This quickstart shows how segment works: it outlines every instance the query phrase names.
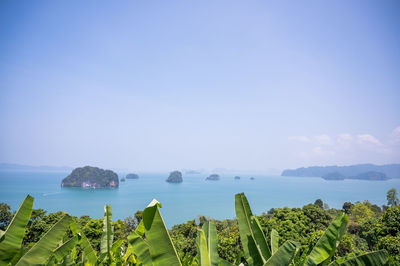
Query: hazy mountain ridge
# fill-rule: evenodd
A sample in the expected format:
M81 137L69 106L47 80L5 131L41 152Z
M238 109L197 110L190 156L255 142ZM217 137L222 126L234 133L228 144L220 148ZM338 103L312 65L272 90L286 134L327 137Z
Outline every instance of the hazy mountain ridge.
M41 166L36 166L26 165L7 163L0 163L0 171L59 171L61 172L70 171L74 168L73 167L65 166L49 166L45 165Z
M319 166L305 167L294 169L288 169L283 171L281 175L284 176L312 177L322 177L330 174L331 173L338 173L348 178L354 177L364 173L371 172L380 172L385 174L389 178L393 178L400 179L400 164L388 164L384 165L364 164L358 164L360 165L340 166Z

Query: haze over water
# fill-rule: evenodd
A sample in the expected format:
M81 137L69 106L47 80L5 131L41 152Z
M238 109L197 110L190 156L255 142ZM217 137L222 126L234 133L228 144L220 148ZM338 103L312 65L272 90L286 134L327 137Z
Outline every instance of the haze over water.
M35 199L34 208L44 209L49 212L64 211L75 216L89 215L93 218L102 218L104 204L110 204L113 209L113 220L120 219L132 215L138 210L143 210L154 197L163 204L161 211L165 222L168 227L194 219L200 214L217 219L233 218L235 214L234 207L234 194L241 192L245 192L255 214L266 212L271 208L287 207L301 207L320 198L331 207L340 208L346 200L351 202L368 200L372 203L379 205L386 204L386 191L393 187L400 189L400 179L392 179L385 181L367 181L359 180L327 181L321 178L288 177L278 176L241 175L241 180L234 180L234 175L221 175L221 181L205 181L206 175L184 175L184 182L179 184L171 184L164 181L169 173L142 173L139 180L128 180L121 182L119 189L97 189L61 188L60 183L69 173L33 172L0 172L0 201L10 205L15 211L26 195L30 193ZM249 178L255 176L255 181Z

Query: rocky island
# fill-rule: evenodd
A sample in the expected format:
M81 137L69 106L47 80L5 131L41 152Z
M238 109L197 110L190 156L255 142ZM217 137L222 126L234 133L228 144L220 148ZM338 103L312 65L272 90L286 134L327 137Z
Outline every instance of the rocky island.
M217 174L212 174L205 179L208 180L216 181L220 180L220 176Z
M235 175L234 180L240 180L240 176L236 176Z
M327 180L343 180L342 175L346 179L374 180L400 179L400 164L388 164L384 165L364 164L358 164L360 165L338 166L335 165L331 166L319 166L305 167L294 169L288 169L283 171L281 175L284 176L307 177L328 177ZM336 175L329 176L334 173L336 173L342 176Z
M118 175L114 172L110 170L104 170L97 167L86 166L84 167L77 168L72 171L70 175L63 179L61 185L63 187L72 187L93 188L116 188L119 186L119 182Z
M350 179L354 179L371 180L388 180L389 178L384 173L375 171L371 171L363 173L362 173L358 175L350 177L348 178Z
M323 179L328 180L344 180L346 177L338 172L333 172L322 176Z
M139 179L139 176L137 174L131 173L129 174L127 174L125 178L128 179Z
M179 183L183 182L182 173L179 171L175 171L171 172L169 176L166 181L166 182L173 183Z

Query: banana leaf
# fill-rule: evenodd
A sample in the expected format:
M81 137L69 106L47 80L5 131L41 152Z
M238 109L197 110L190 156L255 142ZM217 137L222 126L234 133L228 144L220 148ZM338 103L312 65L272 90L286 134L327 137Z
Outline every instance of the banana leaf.
M199 264L202 266L209 266L211 265L211 261L210 256L208 249L206 236L204 232L204 229L198 229L197 234L197 242L199 258Z
M179 258L171 239L163 220L158 207L161 207L161 203L154 199L143 212L143 223L145 230L146 241L147 241L150 247L150 252L152 260L155 265L167 265L171 266L176 265L181 265Z
M63 262L57 265L67 266L72 265L71 259L69 254L65 256L63 261L61 261Z
M136 233L142 237L144 236L145 230L143 223L143 220L141 220L141 221L137 227L135 231Z
M59 247L53 252L53 256L59 261L61 261L65 256L69 254L71 250L75 247L79 240L79 236L77 235L72 238Z
M112 209L110 205L106 205L105 204L104 209L103 231L103 232L101 240L101 253L104 254L106 253L109 257L110 260L111 258L111 250L113 241L114 233L113 227L112 224Z
M0 243L0 264L7 264L12 260L14 256L20 253L22 242L25 232L25 228L29 221L32 211L33 203L34 199L29 195L27 195L14 216L11 222L2 236L1 235L2 240Z
M217 247L218 245L218 241L216 227L215 223L211 221L208 221L203 224L203 229L207 242L207 247L210 258L211 265L215 266L219 264L220 259L218 255Z
M345 232L346 227L348 220L348 216L342 212L338 215L334 219L320 239L318 241L315 246L312 250L305 264L306 265L317 265L329 259L334 253L339 243Z
M335 262L334 262L329 265L354 266L359 266L380 265L384 265L388 262L388 258L386 250L380 250L378 251L372 252L364 254L348 260L344 262L339 264Z
M137 232L133 231L132 231L130 235L128 237L128 241L132 247L134 252L134 253L142 263L145 266L151 266L153 265L152 258L150 252L150 247L146 240L143 239Z
M270 239L271 251L273 255L279 248L279 236L278 232L274 229L272 229L270 235Z
M242 255L243 255L242 251L240 250L239 249L239 253L238 253L234 263L234 265L238 265L241 264Z
M123 259L125 264L128 265L128 263L134 263L136 264L135 256L134 255L134 251L132 245L128 244L128 247L125 252Z
M57 263L56 259L54 255L50 256L50 257L46 263L45 266L50 266L57 265Z
M111 252L114 253L120 252L119 251L119 250L121 246L124 242L124 239L120 239L115 242L114 243L112 246Z
M112 256L114 261L121 261L121 246L124 242L124 239L120 239L113 243L111 250L111 254Z
M76 247L77 246L73 247L70 253L70 257L72 262L74 263L76 262L77 254L78 256Z
M20 265L45 264L48 260L52 254L52 252L56 247L63 237L71 221L71 217L66 214L32 247L29 251L22 256L16 265Z
M95 265L97 261L97 257L96 252L95 252L87 238L79 226L72 220L70 224L71 231L72 231L74 235L79 235L80 237L79 244L83 250L84 254L87 259L88 263L91 265Z
M289 265L291 262L299 245L298 243L291 241L286 241L271 257L264 265L265 266L273 266L277 265L282 266Z
M262 254L257 245L254 237L251 222L251 216L253 216L248 202L246 197L243 192L235 195L235 207L237 219L238 221L240 238L242 243L244 253L246 261L250 265L263 265L265 260L263 258Z
M255 215L251 217L251 223L252 229L254 236L255 240L262 255L264 259L264 261L267 261L271 256L271 252L264 234L260 224L256 216Z
M221 258L220 257L218 265L221 266L232 266L235 265L231 263Z

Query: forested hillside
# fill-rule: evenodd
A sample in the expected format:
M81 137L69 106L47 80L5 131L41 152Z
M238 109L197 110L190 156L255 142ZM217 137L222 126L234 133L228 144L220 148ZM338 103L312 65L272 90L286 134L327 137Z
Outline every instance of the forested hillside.
M287 265L316 265L323 262L332 261L338 265L353 258L354 261L364 261L387 262L391 265L400 265L400 207L396 189L390 189L387 194L388 204L381 207L367 201L361 202L344 202L342 210L332 209L320 199L301 208L281 208L271 209L257 216L252 216L250 207L244 194L237 194L235 198L236 219L219 221L215 220L208 220L204 217L174 226L167 232L159 211L161 204L154 201L143 211L137 211L134 216L112 222L111 206L105 206L105 219L93 219L87 216L78 217L70 217L63 212L49 213L41 209L33 209L28 217L29 207L33 205L33 198L28 196L18 211L17 215L13 214L6 203L0 203L0 260L7 261L7 256L11 251L5 248L17 220L23 216L27 224L24 235L20 233L23 248L11 256L15 261L22 261L34 258L42 247L41 239L48 241L50 235L55 236L55 227L58 231L58 239L52 239L54 247L48 247L48 263L64 262L67 258L73 262L83 261L90 262L90 255L95 263L111 264L115 260L128 265L145 264L146 258L151 262L155 257L152 245L161 245L171 251L165 252L174 263L169 265L208 265L203 258L217 259L219 265L237 265L241 263L252 265L270 265L265 263L284 258L279 250L286 249ZM319 246L323 246L330 255L326 258L317 252ZM334 243L325 242L329 234L340 244L336 247ZM214 254L209 241L215 232ZM261 253L251 252L252 244ZM144 250L142 245L148 245Z

